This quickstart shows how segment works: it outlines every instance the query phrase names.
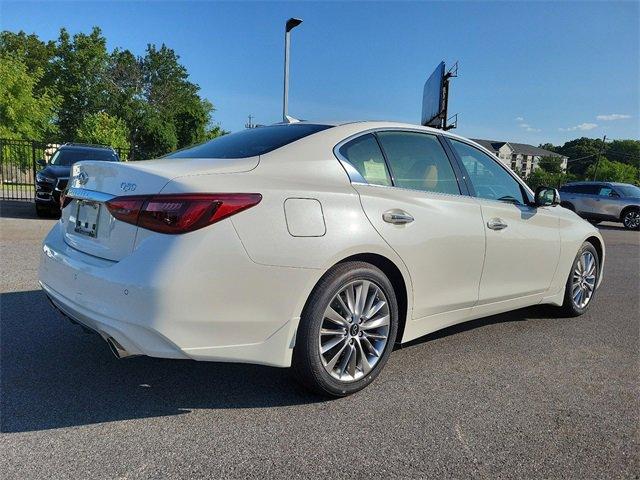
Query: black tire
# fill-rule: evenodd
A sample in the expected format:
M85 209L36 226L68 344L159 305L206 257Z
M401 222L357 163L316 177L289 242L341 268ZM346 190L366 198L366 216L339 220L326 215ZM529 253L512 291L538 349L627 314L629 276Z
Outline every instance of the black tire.
M35 206L36 210L36 215L40 218L47 218L51 216L51 210L47 207L40 205L37 202Z
M398 326L398 307L395 293L392 284L382 271L369 263L358 261L352 261L336 265L325 274L314 288L304 308L297 333L296 343L293 351L292 368L295 377L302 385L315 392L325 396L342 397L352 394L364 388L374 381L386 363L394 345ZM351 282L364 280L374 283L382 292L386 298L389 311L389 324L386 344L372 370L359 379L344 381L333 377L325 368L321 358L319 337L325 311L337 294Z
M576 305L572 297L573 281L574 273L582 256L586 252L590 252L595 260L595 276L594 285L597 286L600 272L600 260L597 252L593 245L588 242L584 242L577 254L575 258L568 276L565 288L565 294L563 304L561 308L562 311L565 316L573 317L583 315L592 303L596 293L595 287L587 303L583 307Z
M640 230L640 224L638 221L638 217L640 216L640 212L638 208L627 208L622 212L621 217L621 221L625 229L632 230Z

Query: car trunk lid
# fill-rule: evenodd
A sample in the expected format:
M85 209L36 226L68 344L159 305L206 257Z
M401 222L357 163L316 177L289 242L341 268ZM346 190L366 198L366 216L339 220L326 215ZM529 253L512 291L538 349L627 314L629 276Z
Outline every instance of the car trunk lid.
M259 157L237 159L163 159L128 163L91 161L74 164L69 184L68 194L70 201L63 210L61 219L66 243L75 249L94 256L118 262L133 250L138 227L118 220L111 215L105 204L110 199L116 196L131 195L148 195L160 193L167 183L179 177L207 174L227 174L245 172L251 170L257 166Z

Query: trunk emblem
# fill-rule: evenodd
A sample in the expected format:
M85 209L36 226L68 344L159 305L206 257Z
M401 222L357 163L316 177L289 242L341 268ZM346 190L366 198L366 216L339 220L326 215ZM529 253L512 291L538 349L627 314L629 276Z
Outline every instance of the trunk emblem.
M135 191L135 190L137 186L135 183L123 182L122 182L120 186L121 190L125 191L126 192L131 191Z
M82 171L75 177L76 179L78 184L80 185L84 185L88 182L89 176L83 171Z

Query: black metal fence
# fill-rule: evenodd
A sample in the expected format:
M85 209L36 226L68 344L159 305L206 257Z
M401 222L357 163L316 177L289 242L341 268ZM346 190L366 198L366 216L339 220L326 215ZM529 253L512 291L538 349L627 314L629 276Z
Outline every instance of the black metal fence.
M40 167L37 162L41 160L49 161L57 148L65 142L42 142L31 140L22 140L0 139L0 200L22 200L33 201L35 194L35 176ZM128 161L131 152L126 149L115 148L121 160Z

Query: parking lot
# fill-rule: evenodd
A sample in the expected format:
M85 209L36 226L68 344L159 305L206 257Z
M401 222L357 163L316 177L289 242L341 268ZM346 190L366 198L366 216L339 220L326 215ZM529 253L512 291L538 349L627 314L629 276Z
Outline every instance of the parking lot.
M33 204L2 202L0 223L1 297L1 406L0 469L3 478L316 478L639 478L639 418L640 234L610 223L600 226L607 245L605 278L588 313L581 318L555 319L553 307L535 307L471 322L433 334L395 352L376 383L353 397L330 401L310 395L294 384L286 370L249 365L203 363L145 358L115 360L104 341L69 323L52 309L37 284L37 269L41 240L56 220L35 219Z

